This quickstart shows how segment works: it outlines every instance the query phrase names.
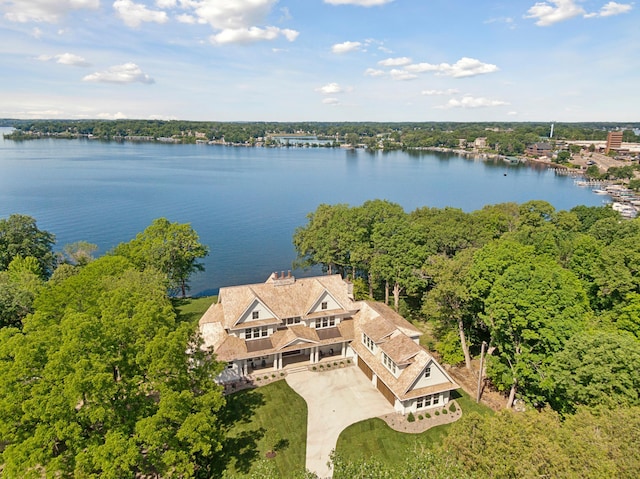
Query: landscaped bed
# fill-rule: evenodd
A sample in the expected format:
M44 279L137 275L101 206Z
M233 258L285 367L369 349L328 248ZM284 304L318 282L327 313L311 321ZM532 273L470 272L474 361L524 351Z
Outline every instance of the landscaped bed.
M417 447L428 448L441 444L450 426L449 424L443 424L432 427L423 432L417 433L408 429L405 433L394 430L383 420L379 418L374 418L354 424L343 431L338 439L336 450L346 461L356 461L372 457L376 458L386 464L401 464L406 458L407 453ZM456 390L452 396L455 400L456 408L453 414L458 414L461 410L467 413L474 411L483 414L492 414L493 410L483 405L477 405L463 390ZM421 422L418 418L419 414L423 415L423 422L429 419L421 412L415 415L415 420L412 424ZM431 416L435 418L435 410L427 411ZM451 414L450 403L447 407L447 414ZM408 420L406 424L410 428Z

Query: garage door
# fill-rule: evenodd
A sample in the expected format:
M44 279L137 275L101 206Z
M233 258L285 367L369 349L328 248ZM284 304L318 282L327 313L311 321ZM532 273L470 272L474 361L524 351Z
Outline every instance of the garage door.
M361 357L358 357L358 365L359 367L365 374L369 379L370 380L372 380L373 376L373 372L371 368L363 361Z
M378 378L377 383L377 388L390 403L392 406L395 405L395 396L391 390Z

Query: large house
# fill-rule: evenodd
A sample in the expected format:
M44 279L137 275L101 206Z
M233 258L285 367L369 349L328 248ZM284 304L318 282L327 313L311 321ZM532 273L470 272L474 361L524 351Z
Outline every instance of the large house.
M227 368L217 379L221 383L236 381L257 372L277 371L287 367L308 366L349 358L355 363L399 413L403 414L444 405L449 401L450 392L459 387L428 352L419 345L420 331L385 304L368 301L355 301L352 292L352 284L342 279L340 275L332 275L298 279L284 272L272 274L265 283L220 288L218 302L210 307L200 320L199 325L206 347L212 347L218 360L227 362Z

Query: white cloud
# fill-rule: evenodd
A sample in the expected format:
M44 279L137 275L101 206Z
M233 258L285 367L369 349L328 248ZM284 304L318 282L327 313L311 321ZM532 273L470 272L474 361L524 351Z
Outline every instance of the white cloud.
M177 4L177 0L155 0L155 3L158 8L166 9L175 7Z
M436 96L449 95L453 95L459 93L459 90L453 89L448 89L444 90L423 90L420 94L427 96Z
M353 5L367 7L382 5L392 2L394 0L323 0L327 3L333 5Z
M291 42L295 40L299 34L297 31L288 29L281 29L277 27L270 26L263 28L253 26L248 28L226 29L210 37L211 42L215 44L221 44L236 43L245 44L267 40L273 40L283 35L287 40Z
M321 87L315 89L315 91L317 91L323 94L333 94L340 93L344 92L344 89L337 83L333 82L325 85Z
M42 35L43 33L41 29L37 27L34 27L31 32L31 34L34 38L39 39Z
M9 21L25 23L28 22L37 22L54 23L71 11L82 9L97 9L99 6L99 0L22 0L6 1L0 2L8 4L6 11L5 16Z
M402 66L410 64L412 60L408 57L397 57L395 58L388 58L384 60L379 61L378 64L382 66L388 66L386 67L397 66Z
M113 3L113 7L116 11L118 15L128 27L138 27L141 23L146 22L165 23L169 20L165 11L157 11L148 9L145 4L138 4L134 3L130 0L117 0Z
M360 50L362 46L361 42L346 41L342 43L334 44L331 49L332 52L338 54L354 51Z
M324 98L322 101L323 104L330 105L336 105L340 104L340 102L337 98L333 98L332 97L328 98Z
M600 17L604 17L613 16L630 12L633 8L633 4L622 4L612 1L610 1L602 7L600 11L595 13L586 14L584 18Z
M21 111L11 112L6 116L13 117L25 118L42 119L48 119L60 117L69 117L68 113L61 110L48 109L46 110L35 110Z
M409 71L413 73L420 73L432 71L438 71L441 66L428 63L423 62L423 63L412 64L405 66L405 70Z
M585 14L585 10L574 2L576 0L550 0L550 2L537 2L534 6L530 7L525 18L537 18L536 25L541 26L547 26L570 19L577 16Z
M465 96L461 99L450 99L445 105L441 105L435 108L445 109L456 108L466 108L464 109L472 108L493 107L497 106L508 105L509 103L499 100L493 100L483 97L479 97Z
M148 118L150 120L163 120L165 121L178 120L179 118L175 116L171 115L159 115L155 114L153 115L149 115Z
M197 18L191 15L187 14L181 14L177 16L176 15L176 20L181 23L189 24L193 24L197 23Z
M506 113L508 114L507 115L511 116L515 116L519 113L516 111L510 111Z
M49 61L55 59L57 63L65 65L78 66L87 67L85 66L90 66L90 63L86 61L83 57L73 54L69 53L62 53L64 54L53 55L55 56L42 55L36 58L41 61Z
M439 64L438 72L443 75L459 78L479 75L498 71L498 67L493 64L484 63L476 59L465 57L463 57L454 64L450 65L445 63Z
M417 75L416 75L405 70L396 69L392 69L389 73L393 80L411 80L417 78Z
M121 112L111 113L106 113L102 112L104 113L99 113L96 115L98 118L105 119L113 120L122 119L126 119L127 117L128 116Z
M180 6L191 13L183 13L177 17L178 21L184 23L207 23L216 31L210 38L211 43L219 45L233 43L246 44L255 42L273 40L282 36L292 43L298 36L300 32L290 29L284 29L273 26L263 26L269 14L278 0L180 0ZM282 14L280 21L286 21L292 17L287 8L285 6L280 10Z
M412 64L405 66L404 70L413 73L435 72L439 75L450 76L455 78L459 78L479 75L498 71L498 67L492 64L484 63L479 60L467 57L463 57L454 64L442 63L438 64L422 63Z
M386 75L386 72L382 70L370 68L368 68L364 73L366 76L379 77Z
M280 7L281 16L279 20L281 22L287 21L292 19L293 18L288 8L289 7L282 7L281 9Z
M123 84L138 82L148 84L154 83L154 80L141 70L139 66L134 63L129 62L124 64L111 67L104 71L91 74L86 76L81 80L91 82L120 83Z
M273 6L277 3L277 0L182 0L185 6L193 8L196 15L217 30L240 29L247 28L264 23Z

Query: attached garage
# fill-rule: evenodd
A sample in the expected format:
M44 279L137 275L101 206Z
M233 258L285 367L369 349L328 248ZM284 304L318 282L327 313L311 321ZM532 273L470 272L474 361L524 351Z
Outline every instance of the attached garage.
M358 364L359 368L363 371L370 381L373 379L373 372L371 368L364 362L360 356L358 358Z
M395 406L395 396L391 390L378 378L377 383L377 387L378 389L382 394L389 402L392 406Z

